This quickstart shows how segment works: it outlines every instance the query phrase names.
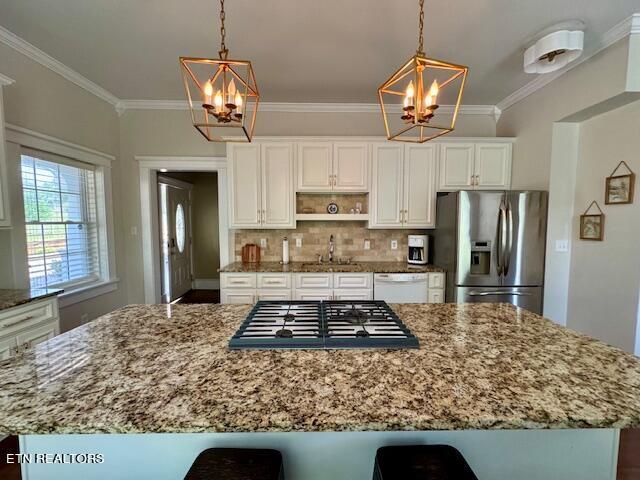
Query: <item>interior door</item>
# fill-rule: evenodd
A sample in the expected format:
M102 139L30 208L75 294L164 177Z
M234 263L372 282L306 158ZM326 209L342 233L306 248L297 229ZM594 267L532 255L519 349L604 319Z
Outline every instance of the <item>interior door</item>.
M458 239L457 274L455 284L459 286L498 286L502 284L502 278L499 272L499 255L501 251L498 233L501 225L500 220L500 208L504 201L504 192L490 192L460 191L458 202Z
M382 144L373 146L372 179L373 185L370 203L373 207L372 217L369 227L402 227L402 220L401 211L403 207L403 198L402 194L403 182L403 145Z
M507 222L508 241L505 255L504 268L505 272L503 284L511 286L543 286L544 274L544 263L545 255L548 194L544 191L513 191L506 193L506 203L508 207Z
M191 289L191 240L190 189L168 185L166 197L167 227L166 237L168 242L168 275L169 285L168 300L172 301L179 298Z
M405 149L404 170L404 225L408 227L421 228L430 228L435 227L436 199L436 145L407 145Z

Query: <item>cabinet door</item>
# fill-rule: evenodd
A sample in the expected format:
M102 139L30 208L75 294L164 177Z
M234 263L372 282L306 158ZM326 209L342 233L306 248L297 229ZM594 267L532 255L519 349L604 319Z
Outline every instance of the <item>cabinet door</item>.
M440 149L440 159L439 190L444 191L448 191L473 188L474 162L474 149L475 145L471 143L442 143Z
M261 224L261 189L260 154L260 145L256 144L241 145L229 144L228 164L229 172L229 190L231 200L229 204L230 216L230 228L259 228Z
M293 145L289 143L262 144L262 159L261 163L262 181L262 222L263 226L275 228L295 228L295 205L294 180Z
M53 338L57 332L57 322L49 322L47 324L28 330L17 335L16 338L18 346L26 349L31 348L40 343Z
M4 340L0 340L0 361L5 360L11 357L15 354L16 346L17 348L17 343L15 338L9 338Z
M331 289L333 286L333 274L329 273L298 273L294 275L294 285L296 289L303 289L307 288L318 289Z
M255 290L229 290L221 289L221 304L255 304Z
M430 228L435 227L436 199L436 145L406 145L405 149L404 168L404 226L418 228Z
M475 149L475 163L476 189L509 189L511 181L511 154L512 144L488 143L486 144L476 144Z
M319 192L332 190L332 142L299 142L297 149L297 191L304 191Z
M221 275L221 286L223 289L226 288L238 289L239 288L247 288L256 289L256 273L244 273L240 272L236 273L230 272L231 273L223 272Z
M372 186L370 194L370 219L369 228L402 228L401 212L403 208L402 198L403 178L403 145L389 144L373 144L372 149Z
M294 300L305 301L325 301L333 299L333 290L329 289L303 289L299 290L294 290Z
M428 292L428 303L443 303L444 301L444 290L442 289L429 289Z
M368 143L356 142L335 142L333 146L333 191L356 191L365 192L369 190L369 171L368 166L369 162L368 147Z
M347 289L345 290L334 290L333 297L334 300L353 301L365 301L373 299L373 290L351 290Z

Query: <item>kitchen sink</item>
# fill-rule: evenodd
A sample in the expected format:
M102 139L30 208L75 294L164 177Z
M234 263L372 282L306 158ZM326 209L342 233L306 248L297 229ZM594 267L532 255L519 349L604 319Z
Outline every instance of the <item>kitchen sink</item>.
M343 271L352 270L357 270L361 268L360 264L356 263L345 264L331 263L325 262L321 263L315 262L302 263L302 268L318 269L322 268L322 269L330 272L334 270L334 269Z

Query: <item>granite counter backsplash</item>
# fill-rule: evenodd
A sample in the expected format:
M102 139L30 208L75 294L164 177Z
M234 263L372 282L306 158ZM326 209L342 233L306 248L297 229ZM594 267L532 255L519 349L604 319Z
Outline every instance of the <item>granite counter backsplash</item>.
M81 433L328 431L486 429L615 428L640 427L640 358L559 326L544 318L506 304L404 304L390 306L419 339L420 348L404 350L228 350L227 343L249 311L249 305L143 305L126 307L40 344L34 349L0 364L0 432L15 434Z
M59 289L52 289L43 288L39 289L0 289L0 311L49 297L61 294L65 290Z
M444 272L444 269L434 265L417 265L409 264L405 261L401 262L382 261L376 262L372 261L360 262L356 264L348 264L308 262L291 262L285 265L279 262L266 262L251 263L234 262L220 269L220 273L240 273L238 272L251 273L255 272L264 273L308 273L331 272L361 272L384 273L415 273Z
M351 221L337 221L333 222L319 221L298 221L296 230L235 230L235 260L241 260L242 246L249 243L259 245L262 238L267 239L267 248L261 248L261 261L282 261L282 241L285 236L289 239L291 261L317 261L317 255L322 254L326 260L330 235L334 235L334 258L350 258L354 261L406 261L407 251L407 234L424 234L425 230L389 230L367 229L365 222ZM396 240L398 244L397 250L391 250L391 240ZM364 250L364 240L370 240L370 250ZM296 247L295 238L302 238L302 247Z

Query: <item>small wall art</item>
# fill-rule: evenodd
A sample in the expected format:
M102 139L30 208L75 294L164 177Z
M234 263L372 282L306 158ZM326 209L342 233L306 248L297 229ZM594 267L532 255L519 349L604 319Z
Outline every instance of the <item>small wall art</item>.
M624 161L621 161L614 170L609 177L606 178L605 200L605 204L633 204L634 194L635 175ZM621 167L624 167L628 173L624 174L616 174Z
M580 217L580 239L585 240L589 240L602 241L604 237L604 214L596 201L594 200ZM590 213L590 210L595 206L599 213Z

